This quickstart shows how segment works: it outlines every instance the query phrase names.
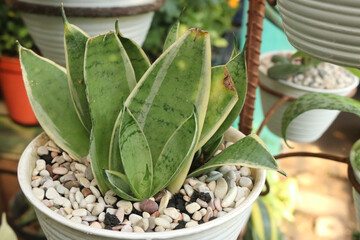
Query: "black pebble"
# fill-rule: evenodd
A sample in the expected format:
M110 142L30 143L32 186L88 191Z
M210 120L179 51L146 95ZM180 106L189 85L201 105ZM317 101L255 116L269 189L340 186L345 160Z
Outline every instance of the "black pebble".
M45 160L46 164L51 164L51 163L53 159L51 156L51 155L50 151L49 154L45 155L41 155L40 158L44 160Z
M211 201L211 197L209 193L205 192L202 192L199 194L199 198L204 201L208 203Z
M186 212L185 207L185 201L183 199L183 195L178 193L177 193L175 194L174 194L173 198L169 200L168 206L166 207L170 208L168 207L173 207L177 209L181 212Z
M132 212L130 213L135 214L142 216L142 212L140 212L133 207Z
M109 213L106 213L105 218L105 222L104 220L105 225L110 227L110 228L112 227L120 224L120 221L116 216Z
M199 198L199 193L196 191L194 191L191 197L191 201L190 199L191 202L196 202L197 198Z
M185 221L181 220L179 220L178 223L179 223L174 229L174 230L177 229L181 229L185 227L186 223Z
M204 223L203 219L202 219L198 221L198 224L203 224Z

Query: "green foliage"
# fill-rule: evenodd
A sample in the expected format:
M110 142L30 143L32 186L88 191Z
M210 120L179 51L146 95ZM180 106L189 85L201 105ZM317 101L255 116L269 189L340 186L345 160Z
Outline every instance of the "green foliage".
M270 78L277 79L285 79L294 75L306 72L312 68L316 67L321 61L301 52L297 52L291 56L291 60L283 56L279 55L274 55L271 60L275 65L269 68L267 73ZM295 64L291 61L296 58L300 58L300 64Z
M298 116L303 113L310 110L317 109L339 110L341 111L348 112L356 114L360 117L360 102L350 98L333 94L319 93L310 93L302 96L295 101L294 101L288 106L283 115L282 122L282 135L286 143L287 143L286 135L286 131L291 122Z
M204 0L200 1L186 0L167 0L164 6L160 10L156 12L149 32L143 46L144 50L147 52L151 59L156 59L161 54L163 45L165 41L168 32L171 27L181 15L180 20L181 20L180 33L182 33L190 27L195 27L205 29L210 33L212 45L218 47L226 47L228 44L226 40L222 36L225 31L231 28L231 21L236 12L236 8L232 8L227 4L227 0Z
M0 30L1 28L0 35L0 55L17 56L18 52L17 51L17 45L16 41L18 40L24 47L28 48L32 48L34 44L30 36L28 31L23 22L18 12L10 7L4 2L0 2Z
M81 43L78 48L67 49L67 71L53 62L38 56L31 51L20 46L20 56L26 88L34 111L42 126L50 137L63 149L79 160L89 154L93 172L99 187L103 193L110 188L121 197L128 200L142 200L150 197L165 188L177 193L188 174L196 152L205 144L208 153L213 152L219 145L226 129L232 124L234 117L239 115L245 98L246 88L246 67L244 59L244 51L236 55L226 65L211 69L211 47L210 34L197 28L189 29L177 39L177 34L168 38L167 44L168 48L151 66L144 52L135 42L123 37L118 30L90 38L80 29L68 23L65 17L66 46L74 45L74 39L79 38ZM202 174L212 168L228 164L276 170L283 174L261 140L254 134L237 142L196 170L192 175ZM90 136L83 122L89 122L88 116L76 112L77 103L74 96L85 95L80 104L83 109L90 108L91 128ZM73 73L76 73L77 79L84 79L85 84L75 90L71 88ZM83 72L75 70L83 67ZM215 141L208 142L213 136Z

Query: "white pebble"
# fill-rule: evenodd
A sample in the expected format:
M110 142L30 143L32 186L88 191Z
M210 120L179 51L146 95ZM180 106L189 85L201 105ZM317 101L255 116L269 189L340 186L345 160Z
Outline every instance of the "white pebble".
M200 212L198 211L197 211L193 213L192 218L193 220L197 221L201 220L202 216Z
M191 214L192 214L201 208L201 207L198 203L194 202L196 203L192 203L185 206L185 207L188 213L189 212Z
M104 199L107 204L112 205L116 203L117 199L117 198L111 195L105 195Z
M105 218L105 212L101 212L98 217L98 219L100 222L104 222Z
M46 196L45 194L46 198L47 198L52 200L58 197L60 197L59 193L54 189L56 188L50 187L52 188L48 188L46 192Z
M132 212L133 208L132 203L129 201L123 200L121 200L117 202L116 206L119 208L121 208L121 206L124 210L125 215L129 215Z
M194 191L192 187L188 184L185 184L184 187L184 189L186 193L189 197L191 197Z
M124 218L124 208L121 207L117 209L115 213L116 217L118 218L120 222L123 222Z
M185 226L185 228L187 228L194 227L199 225L197 221L192 220L188 222L187 222Z
M79 191L78 190L75 194L75 199L77 203L78 201L79 205L80 203L84 198L83 194Z
M138 232L143 233L144 231L141 227L137 226L134 226L133 229L134 232Z
M90 227L98 229L102 229L102 227L100 223L98 222L92 222L90 225Z
M101 196L100 192L96 187L92 186L89 187L91 191L95 196L97 198L99 198Z
M40 170L40 174L39 172L40 176L47 177L45 176L50 176L50 173L46 170L42 170L41 172Z
M80 184L86 188L89 188L90 187L90 183L89 180L84 177L79 177L78 180Z
M184 213L182 213L183 221L188 222L191 220L190 216L188 214Z
M221 204L222 204L222 207L228 207L234 202L238 191L236 186L231 188L230 188L229 192L226 195L223 200Z
M165 229L169 229L170 227L170 223L166 220L164 218L158 217L160 218L155 218L155 224L158 226L160 226L164 228Z
M87 215L87 210L85 209L76 209L78 210L74 210L72 213L73 217L74 216L82 217Z
M225 179L223 178L219 178L216 183L216 186L214 194L215 194L215 197L222 199L224 198L228 190L228 185Z
M172 208L168 208L164 209L164 214L165 214L173 219L177 219L180 215L180 214L176 208L170 207Z
M155 229L155 232L164 232L165 230L165 228L161 226L157 226Z
M167 191L166 192L162 198L161 198L158 210L162 215L164 209L168 207L167 206L171 197L171 193Z
M250 189L250 191L253 187L253 184L251 179L247 177L241 177L239 181L239 185L242 187L246 187Z
M129 219L129 221L133 224L131 225L136 225L138 222L139 221L143 218L142 217L136 214L130 214Z
M104 211L105 207L103 203L97 203L94 207L92 211L92 215L97 216Z
M41 159L40 159L36 161L36 168L38 172L39 172L45 169L46 165L46 164L45 160Z
M242 176L246 177L251 175L251 171L250 168L244 166L244 167L241 168L239 172L240 172L241 176Z
M96 197L95 196L91 194L92 195L88 195L85 199L86 202L89 203L94 203L96 201Z
M124 225L121 230L121 232L133 232L133 227L132 229L131 225Z
M172 218L168 216L163 214L164 215L160 215L160 218L162 218L169 222L169 223L173 222L173 219Z
M43 189L39 188L33 188L32 191L36 198L40 200L43 200L45 193Z
M82 173L85 173L87 167L84 165L79 163L75 163L75 169Z
M216 182L214 181L212 181L208 183L208 187L210 191L214 192L216 187Z

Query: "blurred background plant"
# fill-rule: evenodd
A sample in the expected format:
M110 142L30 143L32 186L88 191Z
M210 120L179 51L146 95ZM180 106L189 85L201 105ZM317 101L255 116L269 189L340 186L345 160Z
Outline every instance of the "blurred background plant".
M180 28L182 32L191 27L197 27L210 32L212 46L218 48L224 48L228 46L228 40L224 36L225 32L232 29L232 20L238 9L240 0L204 0L200 1L186 0L167 0L164 6L160 10L156 12L149 32L146 40L143 46L144 50L149 54L150 59L154 60L158 56L161 54L163 45L168 31L172 24L174 24L181 14L181 24Z
M18 12L10 7L4 2L0 0L0 30L1 28L0 37L0 55L13 56L11 57L17 56L17 46L16 39L24 46L28 48L33 48L34 43L30 36L28 31L23 22Z

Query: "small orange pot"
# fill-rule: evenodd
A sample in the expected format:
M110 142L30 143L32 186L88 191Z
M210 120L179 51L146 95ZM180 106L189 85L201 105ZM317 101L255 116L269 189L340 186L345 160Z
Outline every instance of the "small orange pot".
M2 56L0 59L0 86L11 119L18 123L26 125L34 125L39 124L33 112L27 96L22 76L20 64L19 60L17 58L13 58Z

